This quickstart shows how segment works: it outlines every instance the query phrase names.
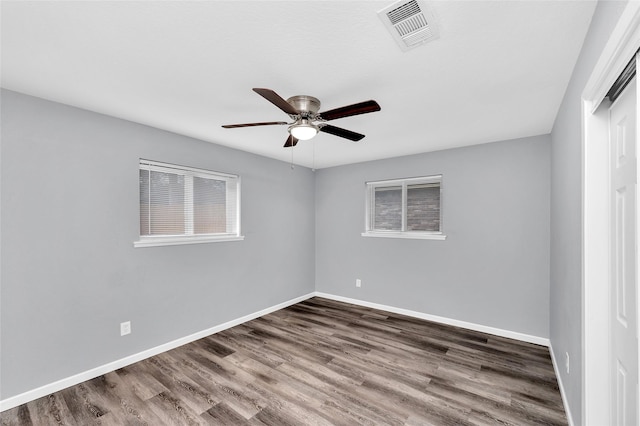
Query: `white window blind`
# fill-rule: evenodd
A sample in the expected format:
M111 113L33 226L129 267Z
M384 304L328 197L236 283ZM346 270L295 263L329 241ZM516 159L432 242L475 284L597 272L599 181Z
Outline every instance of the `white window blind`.
M442 175L369 182L366 183L366 231L361 235L384 237L442 239L446 238L442 232L441 189Z
M140 198L140 239L135 246L160 245L235 239L240 239L239 208L239 176L145 160L140 160L139 174Z

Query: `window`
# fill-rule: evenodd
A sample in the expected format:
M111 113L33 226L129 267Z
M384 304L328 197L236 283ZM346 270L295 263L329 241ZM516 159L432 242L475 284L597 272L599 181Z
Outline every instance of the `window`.
M239 215L240 185L238 176L150 161L141 159L139 167L140 219L140 239L133 244L138 247L210 242L215 241L241 240L240 232Z
M445 239L446 237L442 232L441 193L442 175L371 182L366 183L366 198L367 202L366 215L366 231L361 235L365 236L402 238Z

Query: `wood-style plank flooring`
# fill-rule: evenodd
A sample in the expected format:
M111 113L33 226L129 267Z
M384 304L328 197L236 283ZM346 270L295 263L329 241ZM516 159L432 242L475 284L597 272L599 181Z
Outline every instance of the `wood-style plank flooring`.
M566 419L548 348L395 314L319 298L313 298L284 309L1 413L1 425L184 425L198 424L231 425L453 425L567 425Z

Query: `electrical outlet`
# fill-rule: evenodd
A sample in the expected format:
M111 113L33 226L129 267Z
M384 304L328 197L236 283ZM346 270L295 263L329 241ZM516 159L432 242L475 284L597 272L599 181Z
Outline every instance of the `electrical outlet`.
M120 324L120 328L121 336L127 335L131 333L131 323L132 322L128 321Z
M570 372L570 359L569 354L567 351L565 354L565 361L566 373L569 374Z
M361 287L362 284L361 279L356 279L356 287L359 287L357 288Z

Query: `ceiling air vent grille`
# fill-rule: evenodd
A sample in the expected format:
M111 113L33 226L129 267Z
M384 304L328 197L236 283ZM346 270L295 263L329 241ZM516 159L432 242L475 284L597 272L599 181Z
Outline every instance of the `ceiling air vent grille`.
M438 34L433 17L423 3L416 0L402 0L393 4L378 12L379 16L403 51L405 51L437 38Z
M396 8L396 4L393 4L394 9L386 13L389 19L393 25L395 25L406 19L410 18L416 15L421 15L421 10L419 6L415 0L412 0L407 3L402 4Z

